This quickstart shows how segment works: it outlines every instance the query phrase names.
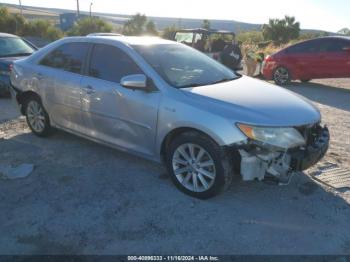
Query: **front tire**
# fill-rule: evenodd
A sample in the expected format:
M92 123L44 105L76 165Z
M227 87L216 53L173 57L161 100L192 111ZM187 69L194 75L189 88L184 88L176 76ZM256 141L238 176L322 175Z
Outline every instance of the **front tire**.
M311 81L311 79L301 79L300 81L303 83L307 83Z
M229 186L232 180L233 174L233 168L226 152L212 140L208 137L198 132L186 132L175 138L169 145L166 155L166 166L173 182L177 188L186 194L201 199L207 199L216 195Z
M26 100L25 105L25 114L27 122L28 125L34 134L41 137L45 137L46 136L50 133L51 129L50 120L48 115L42 104L41 100L39 97L32 95Z
M289 84L291 80L291 76L290 72L287 68L283 67L279 67L277 68L276 68L273 74L273 78L274 82L278 85L287 85Z

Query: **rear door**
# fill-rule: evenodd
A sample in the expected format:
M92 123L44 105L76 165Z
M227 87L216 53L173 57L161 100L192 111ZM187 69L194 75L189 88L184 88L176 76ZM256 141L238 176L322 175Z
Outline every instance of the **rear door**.
M158 108L161 96L160 91L150 92L145 92L141 90L133 90L124 88L119 84L122 77L133 74L145 74L130 56L116 46L103 44L95 44L90 55L90 61L87 76L83 77L82 84L82 105L84 124L88 135L92 137L123 148L148 155L152 155L154 151L155 137L157 124Z
M64 43L44 57L40 62L42 69L37 78L51 79L46 88L46 95L47 107L51 118L54 123L62 127L80 132L82 127L81 100L81 83L84 64L86 60L90 44L82 42Z

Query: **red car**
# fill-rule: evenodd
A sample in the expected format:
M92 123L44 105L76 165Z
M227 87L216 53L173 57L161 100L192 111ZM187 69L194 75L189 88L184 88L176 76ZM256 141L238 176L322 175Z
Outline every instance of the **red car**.
M265 78L269 80L274 80L276 84L281 85L288 84L291 80L295 80L299 79L303 82L307 82L312 79L325 78L335 78L350 77L350 37L341 37L335 36L333 37L324 37L306 41L290 46L270 56L266 57L263 63L262 72Z

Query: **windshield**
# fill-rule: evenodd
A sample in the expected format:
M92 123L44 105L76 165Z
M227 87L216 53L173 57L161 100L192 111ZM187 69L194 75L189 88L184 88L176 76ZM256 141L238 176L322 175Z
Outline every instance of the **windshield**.
M33 53L35 51L33 47L32 47L23 40L21 38L15 37L3 37L1 38L0 39L0 57L5 57L18 56L29 55Z
M229 81L237 78L237 75L229 69L202 53L192 48L178 44L163 44L159 45L152 45L148 46L142 45L133 46L136 51L144 58L165 81L174 87L179 88L199 86L212 84L220 82Z

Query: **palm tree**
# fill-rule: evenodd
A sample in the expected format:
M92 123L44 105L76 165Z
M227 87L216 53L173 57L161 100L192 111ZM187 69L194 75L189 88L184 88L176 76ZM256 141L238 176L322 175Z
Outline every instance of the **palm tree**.
M265 40L270 40L281 43L285 43L292 39L296 39L299 35L300 29L300 23L295 21L294 17L287 16L286 15L284 19L269 19L269 23L268 24L264 24L262 29L263 35Z

